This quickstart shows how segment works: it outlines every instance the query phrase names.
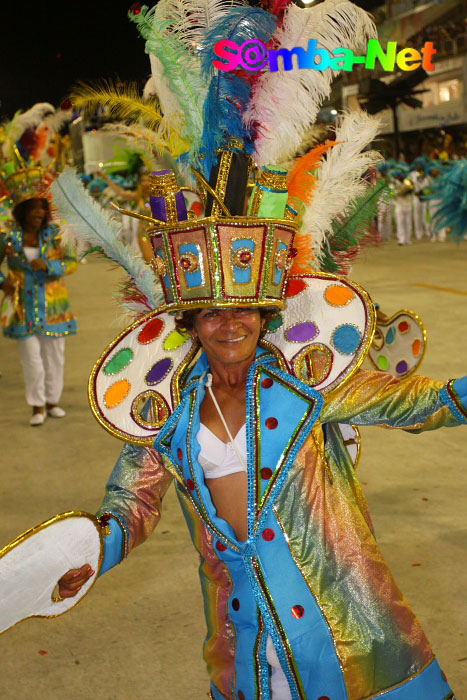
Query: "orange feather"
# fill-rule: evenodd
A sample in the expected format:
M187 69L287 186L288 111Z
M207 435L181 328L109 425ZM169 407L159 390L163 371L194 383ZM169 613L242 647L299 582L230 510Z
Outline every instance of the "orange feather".
M337 142L329 140L315 147L306 154L297 159L288 177L288 190L290 198L296 198L302 201L303 203L308 204L311 199L315 183L316 177L311 171L315 170L320 166L321 158L332 146L336 145ZM293 199L291 205L293 208Z

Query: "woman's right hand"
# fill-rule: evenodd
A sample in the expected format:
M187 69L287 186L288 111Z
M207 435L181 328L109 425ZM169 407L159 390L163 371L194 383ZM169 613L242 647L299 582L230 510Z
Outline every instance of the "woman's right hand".
M81 567L82 568L69 570L58 582L59 588L59 595L63 598L70 598L75 596L81 588L95 573L91 566L86 564Z

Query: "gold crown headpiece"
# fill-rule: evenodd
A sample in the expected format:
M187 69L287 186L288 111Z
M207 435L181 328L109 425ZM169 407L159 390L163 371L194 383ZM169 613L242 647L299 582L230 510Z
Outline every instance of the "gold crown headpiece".
M4 181L4 185L8 193L9 198L11 201L14 208L22 202L27 200L36 198L47 199L45 192L46 185L45 184L46 171L41 166L28 166L24 167L18 167L16 171L7 176Z
M205 207L205 217L192 219L186 209L184 197L173 172L167 170L152 173L150 205L152 212L151 226L146 231L154 252L151 264L159 277L168 311L205 307L246 305L284 307L288 271L295 251L292 247L296 225L286 211L287 200L286 171L275 168L264 168L251 193L248 216L243 216L251 161L236 141L218 152L218 159L208 182L198 173L194 173L201 184L201 194Z

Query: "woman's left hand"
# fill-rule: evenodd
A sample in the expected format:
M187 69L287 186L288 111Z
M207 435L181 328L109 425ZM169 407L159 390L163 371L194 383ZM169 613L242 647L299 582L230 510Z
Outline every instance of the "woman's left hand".
M47 264L43 259L37 258L31 261L31 268L34 270L47 270Z

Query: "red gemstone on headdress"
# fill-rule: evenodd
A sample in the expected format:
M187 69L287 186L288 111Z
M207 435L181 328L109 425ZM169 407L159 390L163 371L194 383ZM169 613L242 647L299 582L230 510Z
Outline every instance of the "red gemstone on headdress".
M187 270L189 269L191 265L191 261L189 259L185 257L181 257L180 260L180 264L183 270Z
M298 249L294 247L293 246L290 250L289 254L289 258L294 258L296 257L298 253Z
M297 295L304 290L307 286L306 282L301 279L291 278L293 279L289 279L287 286L286 295L288 297L292 297Z
M273 383L273 381L271 378L267 377L263 379L261 383L263 388L268 388L272 387Z
M292 607L292 612L293 616L297 619L300 619L305 613L305 609L300 605L296 605Z
M278 420L274 417L270 417L266 419L265 424L267 428L272 430L277 428L278 424Z
M243 262L241 263L246 264L250 262L252 257L252 253L249 251L243 251L239 256L240 262Z
M272 474L272 470L269 468L265 467L260 470L261 478L264 480L268 480L271 478Z

